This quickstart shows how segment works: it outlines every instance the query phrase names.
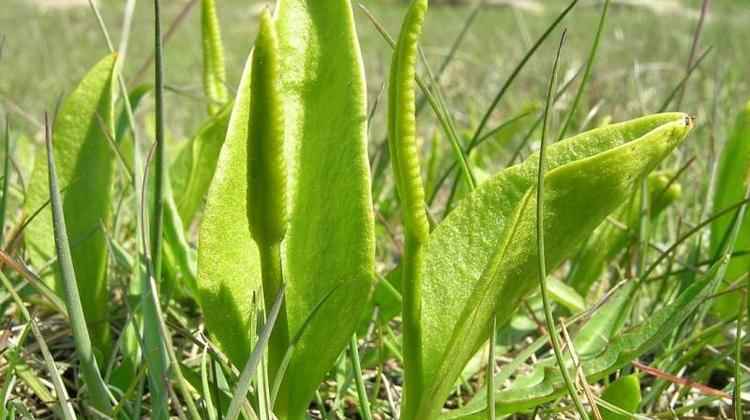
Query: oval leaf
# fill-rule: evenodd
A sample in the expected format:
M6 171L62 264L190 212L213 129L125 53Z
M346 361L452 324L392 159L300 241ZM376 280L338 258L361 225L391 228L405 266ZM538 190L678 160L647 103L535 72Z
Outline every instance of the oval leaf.
M277 7L276 22L280 45L282 92L286 117L286 154L289 171L289 228L282 247L289 335L295 336L319 303L325 301L307 327L295 350L279 393L275 412L279 418L302 418L315 389L349 340L371 291L374 271L374 230L366 145L366 99L363 67L350 2L343 0L313 2L298 0L281 0ZM214 180L209 191L205 217L200 230L199 257L199 281L200 299L209 329L236 365L243 366L250 352L248 323L252 312L251 293L261 285L258 251L250 236L246 214L246 146L249 112L249 68L245 68ZM287 349L273 348L269 351L284 353Z
M103 230L110 216L110 196L114 163L114 154L107 137L114 138L113 110L114 78L116 55L109 55L94 66L75 89L66 97L54 122L53 135L54 152L60 188L64 189L63 206L73 262L85 316L95 349L102 354L108 354L111 344L108 320L109 293L106 280L107 245ZM51 216L48 208L27 226L25 236L32 263L38 266L46 264L55 254ZM34 169L24 205L26 214L31 214L46 203L50 196L47 175L48 168L45 159L40 158ZM56 289L61 292L61 285L56 280Z
M524 297L537 286L534 199L537 157L532 156L524 163L504 170L482 185L461 203L430 235L422 268L422 324L423 338L422 361L424 368L425 399L420 406L418 418L435 418L465 364L486 339L486 327L497 307L498 325L507 323ZM593 130L557 143L548 148L548 169L545 178L545 238L554 246L546 251L548 268L555 267L612 212L630 196L634 188L688 134L693 122L686 114L669 113L650 116Z

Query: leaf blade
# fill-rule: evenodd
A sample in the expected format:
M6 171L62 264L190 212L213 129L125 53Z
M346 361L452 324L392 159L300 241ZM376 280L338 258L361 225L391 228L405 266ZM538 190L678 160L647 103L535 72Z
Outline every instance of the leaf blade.
M114 164L114 157L105 137L98 116L103 121L109 136L113 135L113 116L114 76L116 56L112 53L93 66L77 87L63 101L53 129L54 151L58 172L58 183L66 188L63 206L68 234L71 242L71 252L86 320L92 335L95 349L102 355L108 354L111 343L107 319L108 307L108 289L106 283L106 239L100 225L108 220L110 212L110 194ZM30 251L31 260L35 264L43 264L54 256L53 228L50 209L45 209L42 214L30 223L26 232L26 243ZM43 205L49 196L47 182L48 165L44 159L38 159L34 169L23 209L30 213ZM59 279L55 282L58 293L62 292L62 285Z
M466 361L483 342L481 326L488 322L496 304L502 304L505 311L498 314L498 325L506 324L524 296L530 292L536 282L527 280L536 274L533 234L533 218L529 214L536 200L528 197L532 190L536 163L533 155L524 163L505 170L481 186L457 207L430 236L423 266L423 313L425 384L433 388L426 395L438 395L435 403L426 402L421 411L425 419L434 416ZM554 267L614 209L629 196L638 178L644 176L674 147L682 141L692 123L685 114L673 113L650 116L590 131L550 146L547 161L549 166L545 180L545 225L550 227L545 236L558 245L547 253L548 266ZM495 253L510 239L515 243L511 248L504 245L500 254Z

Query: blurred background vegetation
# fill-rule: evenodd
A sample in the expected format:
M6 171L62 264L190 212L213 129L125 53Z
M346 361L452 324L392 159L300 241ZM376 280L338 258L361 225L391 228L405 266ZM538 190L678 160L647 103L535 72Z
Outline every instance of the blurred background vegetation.
M586 112L595 108L597 116L610 115L616 120L656 111L664 97L684 75L693 35L700 12L700 0L614 0L590 85L580 109ZM86 0L2 0L0 7L0 36L3 42L0 64L0 106L10 112L17 127L32 128L44 110L54 109L55 103L107 50ZM442 80L448 102L460 127L472 127L515 65L567 2L559 0L486 0L487 7L479 15ZM747 65L750 54L750 11L745 0L713 0L701 37L700 49L713 45L713 51L691 79L683 110L702 117L713 108L705 100L719 101L716 127L729 127L724 118L732 115L750 94ZM166 109L172 138L181 139L194 132L206 115L201 86L200 7L191 7L166 45L167 82L171 90ZM354 0L355 12L366 68L371 101L379 94L390 59L390 49L358 5L365 5L393 35L397 32L405 0ZM269 3L244 0L218 0L218 5L227 60L228 86L235 87L244 62L255 38L258 12ZM465 22L476 0L433 0L422 43L428 59L437 67ZM563 53L561 73L567 79L585 62L600 14L600 1L583 0L563 24L568 30L568 42ZM556 42L547 42L533 58L496 111L497 118L542 98ZM152 3L142 0L137 2L125 72L130 81L152 53ZM99 0L99 6L117 44L125 0ZM163 3L166 26L193 4L195 0L171 0ZM373 131L382 134L381 115L376 116ZM569 102L564 99L557 103L560 110L565 110ZM151 81L150 71L140 81Z

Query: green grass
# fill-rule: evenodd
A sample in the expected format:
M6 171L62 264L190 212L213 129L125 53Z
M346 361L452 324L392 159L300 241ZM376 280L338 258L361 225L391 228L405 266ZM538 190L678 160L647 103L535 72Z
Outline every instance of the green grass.
M40 12L26 0L9 0L2 7L0 22L5 39L0 92L32 116L53 106L57 96L69 90L80 75L107 51L88 7ZM610 13L610 22L604 33L591 89L580 106L580 110L588 110L601 99L605 99L601 112L618 118L656 109L668 90L678 81L686 64L696 18L688 16L656 15L639 8L618 7L615 2ZM461 126L477 119L494 94L492 86L499 86L536 37L566 2L556 0L545 3L544 13L540 15L498 7L481 13L444 79L446 98ZM712 15L706 24L701 41L702 46L714 45L716 50L693 82L684 107L700 116L711 114L705 95L713 98L714 83L721 75L723 96L730 85L733 98L747 97L750 85L739 64L745 62L750 50L748 43L750 10L739 2L720 2L711 5ZM199 4L175 33L165 52L166 83L196 98L202 96ZM259 2L225 0L220 3L219 15L226 52L228 83L232 89L237 85L244 61L256 34ZM435 68L446 53L471 8L433 6L425 26L423 48ZM360 10L354 9L365 61L370 97L376 96L387 73L391 51ZM585 4L573 11L569 25L568 50L561 63L561 78L585 62L599 16L598 10ZM539 101L544 95L546 71L551 65L552 47L548 42L544 52L536 57L500 106L499 113L506 113L527 101ZM136 8L125 75L127 80L152 52L153 17L149 2L139 1ZM193 133L203 119L205 104L199 99L181 99L179 107L169 106L165 109L169 132L178 140ZM392 34L397 32L403 8L376 1L365 1ZM100 7L115 44L119 42L122 6L119 2L103 2ZM188 1L174 1L164 5L164 30ZM637 64L641 73L636 82L632 72ZM739 104L728 105L728 111L739 109Z
M533 366L526 363L531 353L551 363L552 348L544 345L550 325L565 323L575 336L583 320L609 309L605 298L623 278L637 283L637 297L619 324L634 332L670 301L686 302L696 309L682 324L652 324L669 329L658 346L639 356L641 362L664 372L651 376L630 365L597 376L590 384L597 397L618 377L638 378L643 398L637 411L650 418L668 417L672 398L677 414L713 416L732 407L698 388L675 386L670 378L677 375L731 396L736 375L744 375L744 392L748 393L748 346L736 337L736 327L749 327L747 321L721 317L708 309L715 296L698 287L723 275L725 261L709 250L709 220L719 209L711 207L715 166L738 113L750 99L750 6L744 1L713 1L695 55L713 47L686 83L681 109L666 108L698 117L690 139L660 165L681 187L681 195L659 215L634 217L625 250L607 262L607 268L586 299L587 314L572 314L551 291L526 298L510 325L497 330L493 349L500 358L496 387L506 389ZM10 241L24 216L21 212L34 163L44 159L42 112L54 112L61 97L71 93L83 74L109 51L89 6L43 10L26 0L3 0L0 9L0 121L10 120L11 169L5 172L0 219L5 221L4 252L20 259L43 278L52 263L32 264L22 241ZM592 71L579 103L575 97L581 74L557 100L552 99L542 124L551 144L568 120L567 137L594 128L607 119L622 121L658 111L685 74L701 1L691 0L665 14L612 0ZM569 1L551 0L538 13L503 7L482 9L441 78L440 91L431 90L431 101L417 119L423 178L428 198L438 175L456 164L458 155L467 147L488 106L523 56ZM169 355L177 376L152 393L161 377L140 368L127 397L116 409L118 413L150 412L155 399L172 414L189 417L228 412L230 401L232 415L246 415L255 402L257 384L275 398L281 384L262 377L267 361L258 350L243 375L241 393L233 394L243 365L233 365L206 336L202 314L187 290L159 288L163 309L152 327L167 335ZM0 288L0 311L9 324L26 324L8 335L26 339L20 346L4 343L5 329L0 329L0 420L13 410L38 410L39 414L79 410L86 400L75 399L85 381L90 389L100 373L82 365L84 382L78 376L73 340L67 320L51 302L28 286L24 278L38 280L15 264L1 267L11 281ZM532 108L531 115L480 144L455 173L470 174L470 185L449 176L428 215L431 223L443 220L446 202L456 204L489 177L512 160L519 163L539 148L539 130L527 132L548 97L586 64L602 10L583 0L530 60L498 104L483 133ZM319 401L311 404L310 417L383 419L392 418L404 378L401 320L375 320L355 332L319 390ZM139 135L147 147L157 137L167 142L159 156L173 162L181 146L207 121L203 84L199 1L164 46L164 109L161 115L150 96L136 112ZM124 296L139 246L130 179L119 173L113 195L118 223L105 227L109 250L108 279L112 286L110 323L115 340L142 304ZM386 107L392 49L355 1L354 12L367 78L368 107L376 104L369 128L369 152L374 168L388 152L383 143L388 125ZM230 97L235 97L245 61L257 34L262 2L217 0ZM389 274L399 261L403 237L393 176L388 168L375 186L376 272L398 286L400 276ZM429 66L417 65L421 83L429 85L473 7L445 6L432 2L419 44ZM138 1L123 76L128 83L154 51L153 2ZM479 352L470 362L445 407L462 408L472 397L486 394L487 353ZM395 39L406 10L406 2L363 0L363 4ZM102 1L98 3L115 47L119 42L123 1ZM538 407L540 416L576 416L573 401L562 391ZM165 32L189 0L162 2L161 32ZM561 29L568 30L554 86L548 85ZM559 269L543 266L549 281L565 282L576 255ZM6 288L11 282L39 323L26 325L29 314L15 309L15 298ZM98 396L100 409L110 411L105 391L97 386L83 395ZM54 403L61 379L72 399L72 405ZM188 260L197 245L197 223L187 231ZM726 287L747 288L747 272ZM283 356L282 371L286 368L300 334ZM648 202L639 197L630 211L648 210ZM313 311L335 301L334 288ZM148 67L141 82L153 83L154 67ZM578 411L590 402L579 387ZM164 136L154 125L154 114L163 119ZM685 297L693 293L708 304L698 305ZM109 371L100 361L101 374L111 386ZM84 352L96 370L96 362L84 342ZM75 318L77 336L86 323ZM559 244L540 241L548 252ZM557 354L562 343L554 342L558 361L568 356ZM532 410L525 410L518 418L531 418ZM132 152L120 157L128 166ZM250 388L250 405L243 398ZM576 113L567 114L576 100ZM437 118L430 105L443 113Z

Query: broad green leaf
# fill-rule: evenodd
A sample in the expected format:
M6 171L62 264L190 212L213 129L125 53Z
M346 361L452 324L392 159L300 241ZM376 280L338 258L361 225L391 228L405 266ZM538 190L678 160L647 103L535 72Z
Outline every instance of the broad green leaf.
M634 413L637 411L641 401L641 392L639 380L637 375L634 374L622 377L608 386L602 394L602 399L607 402L629 413ZM603 420L628 420L633 417L622 414L619 414L605 408L601 408L601 413Z
M601 380L652 349L662 341L669 337L672 331L696 310L712 292L717 283L722 280L726 258L715 265L710 272L689 286L672 302L653 313L643 322L621 334L614 335L604 348L588 355L579 355L583 370L590 382ZM560 372L553 358L547 358L535 363L533 371L527 375L516 380L507 388L496 393L496 409L498 414L508 414L530 409L559 397L566 392ZM440 418L445 419L477 420L486 418L486 400L483 393L469 403L465 408L446 413Z
M222 107L228 100L228 94L226 86L226 76L224 54L221 38L220 27L216 7L215 0L202 0L201 5L201 20L203 55L203 77L204 89L209 102L208 108L211 115L216 114L220 112Z
M109 55L94 66L75 89L64 100L54 124L53 133L54 150L60 188L65 188L63 207L70 241L73 263L85 316L95 349L102 355L108 354L111 344L108 316L109 293L106 280L106 239L101 226L107 223L110 212L110 195L114 162L114 156L106 136L114 137L113 110L115 55ZM32 262L35 266L41 266L55 256L51 216L48 208L27 226L25 238ZM31 214L49 199L47 172L46 159L38 158L29 186L24 207L27 214ZM59 278L56 282L57 291L61 290Z
M279 418L301 419L316 388L350 338L371 291L374 271L374 234L366 144L366 100L363 69L350 1L309 2L301 0L280 0L276 10L276 23L280 44L282 95L284 99L287 165L289 169L289 227L282 249L289 335L294 336L317 305L332 290L336 290L319 309L297 345L280 389L275 412ZM198 265L200 299L209 329L236 366L243 366L250 352L249 322L252 311L251 293L261 285L258 250L250 236L246 212L248 204L245 199L247 167L246 143L248 135L250 68L246 65L213 181L208 194L205 216L200 231ZM270 351L283 353L287 350L271 347Z
M605 270L607 263L613 259L627 247L636 238L640 223L641 203L641 191L635 191L628 202L620 207L612 216L621 226L616 225L610 222L605 222L593 232L575 258L574 263L568 282L578 293L585 297L593 285ZM650 174L647 179L647 184L649 192L650 219L655 219L669 205L681 196L681 187L679 183L670 182L674 174L668 171L661 171Z
M574 289L565 283L555 278L546 279L548 292L551 299L574 313L582 312L585 308L585 302L583 297Z
M733 130L722 152L714 197L714 211L719 211L732 205L743 199L750 177L750 101L739 114ZM711 248L712 256L717 255L725 242L735 214L732 212L714 221L711 227ZM719 296L713 308L715 312L724 319L728 319L737 313L741 298L736 292ZM726 281L732 282L750 269L750 254L733 258L728 267ZM746 216L744 220L735 246L737 251L750 251L750 217Z
M231 107L227 106L215 115L209 118L190 141L183 146L171 167L170 172L175 201L179 215L187 228L190 226L205 197L216 170L219 154L225 139L230 115Z
M430 235L422 266L422 352L424 395L417 418L434 418L465 364L486 339L486 327L496 310L499 326L506 325L521 302L536 286L537 262L535 238L534 195L537 157L531 156L525 163L504 170L483 184L462 202ZM692 120L684 113L669 113L649 116L593 130L562 141L548 148L548 169L545 178L545 237L552 246L546 251L548 267L554 268L613 211L623 203L646 175L684 139L692 126Z
M216 173L209 189L204 215L200 228L198 251L198 283L199 299L209 331L236 366L243 366L251 350L251 321L255 310L252 304L252 295L259 290L261 284L259 255L255 244L250 238L249 228L246 214L247 204L245 199L247 164L247 137L249 113L250 61L248 59L238 90L238 96L232 110L226 138L218 159Z

